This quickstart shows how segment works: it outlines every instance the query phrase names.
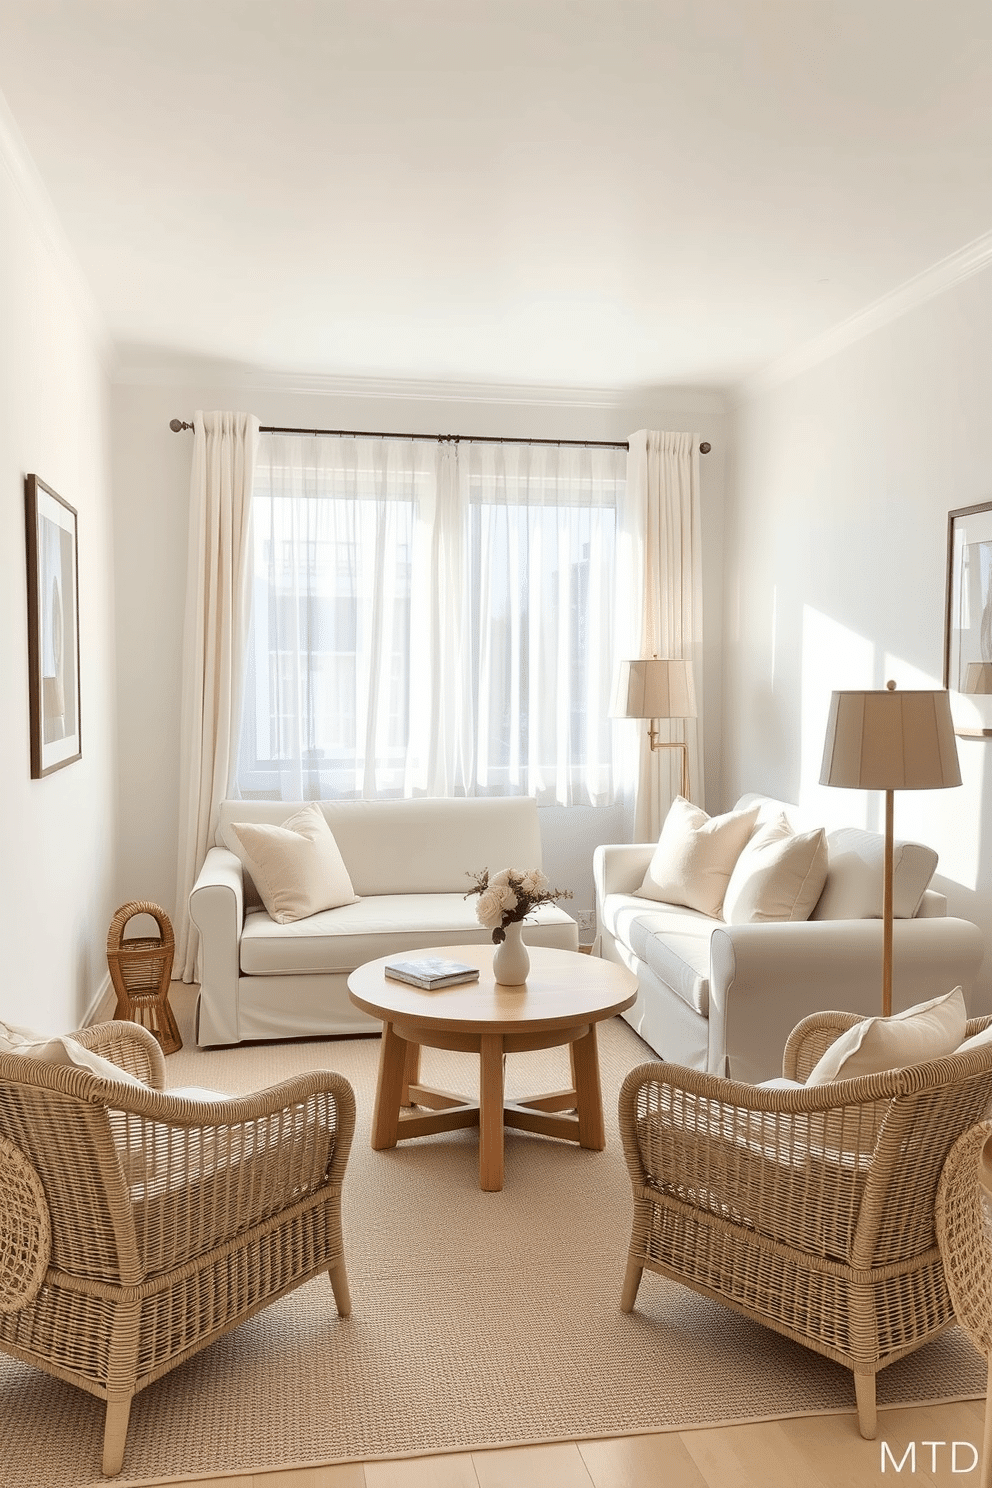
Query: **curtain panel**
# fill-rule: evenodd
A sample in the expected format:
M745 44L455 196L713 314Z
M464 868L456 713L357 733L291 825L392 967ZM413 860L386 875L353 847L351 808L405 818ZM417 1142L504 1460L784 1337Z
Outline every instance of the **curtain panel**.
M703 697L702 564L698 442L694 434L642 430L630 436L620 523L623 568L631 584L622 623L628 656L683 659L690 662L698 701ZM635 736L635 759L627 758L626 775L634 785L634 841L648 842L657 839L669 807L680 787L680 751L664 749L652 751L645 726ZM658 721L662 736L687 742L690 792L698 802L704 799L701 717Z
M259 421L244 413L196 411L194 422L180 732L180 778L175 970L187 983L195 977L196 932L188 916L188 896L215 832L219 802L236 793L235 766L241 712L245 643L248 628L251 496Z
M626 474L624 450L515 443L266 435L260 438L253 503L252 611L238 777L241 794L283 798L532 794L541 804L605 805L621 799L608 712L618 624L617 530Z

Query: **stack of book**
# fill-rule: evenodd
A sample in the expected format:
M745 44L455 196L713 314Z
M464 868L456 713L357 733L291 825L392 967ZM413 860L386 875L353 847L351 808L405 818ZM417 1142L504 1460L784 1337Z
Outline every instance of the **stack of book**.
M398 960L387 962L384 969L388 977L428 990L479 980L479 968L453 960L437 957L423 957Z

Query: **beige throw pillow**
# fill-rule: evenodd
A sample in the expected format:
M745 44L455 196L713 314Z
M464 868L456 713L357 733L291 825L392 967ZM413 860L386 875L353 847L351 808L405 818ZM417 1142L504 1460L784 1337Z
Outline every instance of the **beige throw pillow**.
M734 867L724 896L723 917L727 923L736 924L776 921L805 921L820 897L826 879L828 858L825 832L822 828L799 834L793 833L784 816L780 815L757 829L743 849Z
M907 1067L940 1058L957 1051L965 1036L967 1016L962 988L958 987L943 996L910 1008L889 1018L877 1017L864 1020L841 1035L815 1065L805 1083L809 1087Z
M727 885L736 862L752 831L758 812L757 807L712 818L679 795L671 806L649 867L637 895L657 901L686 906L715 918L719 917Z
M21 1027L0 1023L0 1053L16 1055L58 1065L79 1067L104 1079L144 1087L143 1082L111 1061L85 1048L69 1036L49 1036Z
M230 823L224 833L225 840L241 860L259 892L266 911L276 923L290 923L329 909L356 902L357 898L338 846L319 806L311 802L279 826L263 823Z
M956 1053L968 1053L992 1043L992 1023L987 1028L965 1039L957 1048Z

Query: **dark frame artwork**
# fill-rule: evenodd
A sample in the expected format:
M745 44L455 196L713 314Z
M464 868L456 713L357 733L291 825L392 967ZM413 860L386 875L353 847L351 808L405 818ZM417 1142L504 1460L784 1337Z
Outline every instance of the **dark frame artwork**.
M955 733L962 737L992 739L992 502L951 510L948 516L947 571L944 652L944 685L949 691Z
M81 759L80 698L80 665L77 512L37 476L31 473L25 480L31 778L40 778Z

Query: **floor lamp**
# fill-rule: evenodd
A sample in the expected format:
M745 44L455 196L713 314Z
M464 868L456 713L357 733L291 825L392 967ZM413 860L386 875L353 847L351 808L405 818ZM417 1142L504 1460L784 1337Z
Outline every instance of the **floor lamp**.
M688 746L686 742L661 740L654 720L696 717L696 708L691 668L687 660L646 658L620 661L609 716L619 718L650 718L649 737L651 750L672 749L681 750L681 795L688 800L689 789Z
M947 690L897 692L891 680L885 690L833 692L831 701L820 780L823 785L856 789L885 791L885 819L883 905L883 1016L892 1016L893 852L893 791L905 789L938 789L962 784Z

